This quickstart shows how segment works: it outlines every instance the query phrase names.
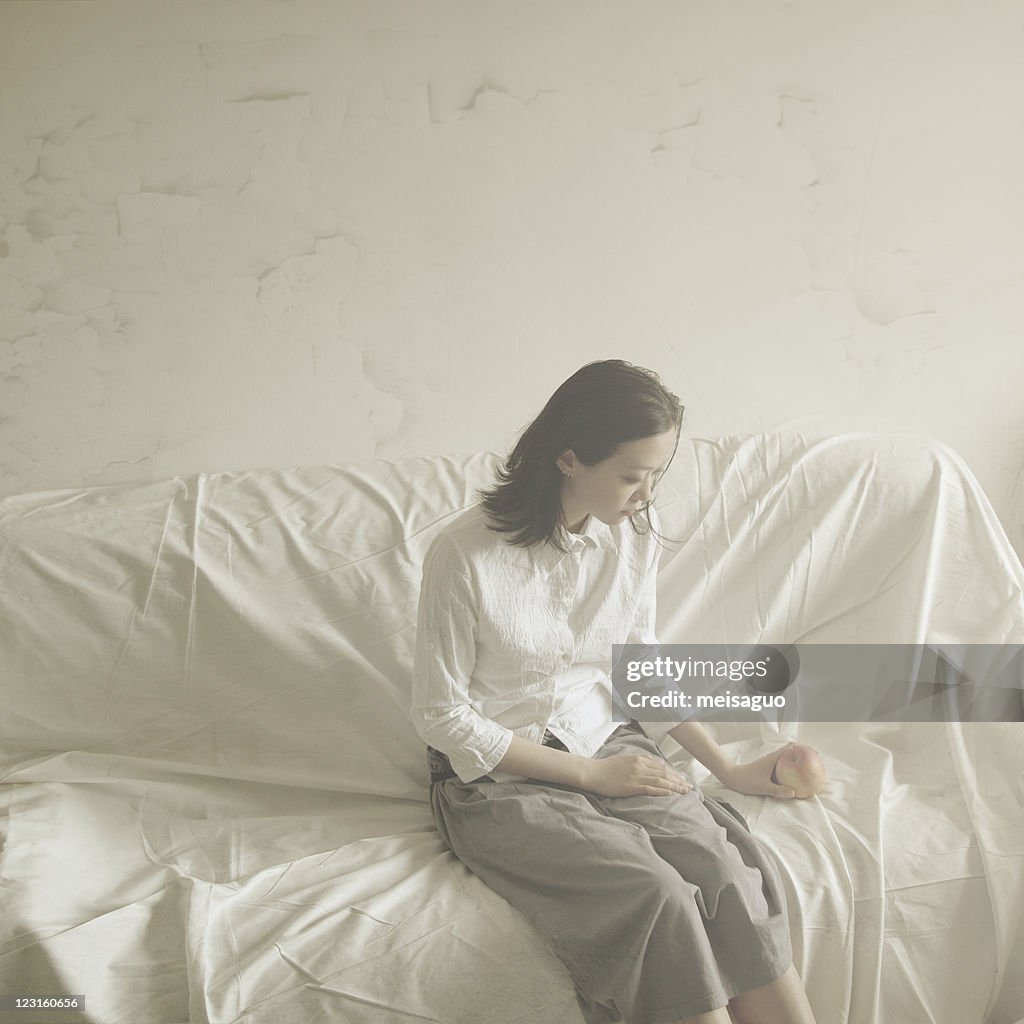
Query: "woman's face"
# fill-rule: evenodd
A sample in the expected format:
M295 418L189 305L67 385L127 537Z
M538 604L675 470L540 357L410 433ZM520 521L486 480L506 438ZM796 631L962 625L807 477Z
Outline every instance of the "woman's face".
M671 458L676 445L676 432L673 428L665 433L620 444L608 458L592 466L583 465L570 448L556 462L565 475L563 479L561 495L565 522L571 533L580 530L589 513L608 525L620 523L650 500L654 486Z

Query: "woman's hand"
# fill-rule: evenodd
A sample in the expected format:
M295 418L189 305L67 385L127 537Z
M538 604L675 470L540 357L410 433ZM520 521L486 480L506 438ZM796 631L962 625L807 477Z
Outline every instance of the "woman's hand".
M742 764L734 764L718 775L721 782L728 787L742 793L753 795L764 795L784 799L791 799L795 797L795 791L787 786L778 784L772 781L772 772L782 751L776 750L748 763ZM784 750L794 744L789 744Z
M585 769L582 788L600 795L612 797L640 795L658 795L687 794L693 787L692 783L665 761L648 755L625 754L590 760Z

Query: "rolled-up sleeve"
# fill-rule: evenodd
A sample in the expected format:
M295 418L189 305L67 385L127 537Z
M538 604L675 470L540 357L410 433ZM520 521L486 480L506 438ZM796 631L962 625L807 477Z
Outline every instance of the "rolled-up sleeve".
M424 742L447 755L456 774L465 782L473 781L495 768L505 754L512 739L512 731L481 715L472 704L470 689L476 654L478 593L473 570L452 538L442 534L434 541L425 558L418 608L411 709L413 725Z

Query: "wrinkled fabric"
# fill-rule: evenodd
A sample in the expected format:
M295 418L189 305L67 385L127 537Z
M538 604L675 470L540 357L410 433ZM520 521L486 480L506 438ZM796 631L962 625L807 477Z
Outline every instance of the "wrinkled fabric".
M411 707L412 722L424 743L445 753L463 782L488 774L500 781L518 777L495 769L515 735L537 743L548 728L576 755L591 757L613 730L611 673L613 644L653 642L659 548L655 532L636 533L629 521L609 526L590 516L579 536L563 532L567 552L545 543L524 548L509 544L506 536L491 529L482 506L474 506L446 526L426 554L418 610ZM674 723L654 723L651 730L662 737ZM651 512L652 526L657 531L657 513Z
M569 973L521 915L468 871L445 847L432 819L423 746L408 717L419 578L429 542L490 481L498 456L485 454L188 476L154 483L26 494L0 500L0 671L6 707L1 718L0 991L86 993L88 1017L106 1024L180 1023L301 1024L434 1020L450 1024L568 1024L582 1020ZM820 750L830 778L826 791L809 801L776 801L732 793L674 748L665 751L711 796L736 806L779 867L796 964L820 1021L1015 1024L1024 1014L1024 753L1019 723L950 723L714 727L729 753L747 761L796 738ZM683 442L657 497L667 546L658 579L658 637L665 642L1019 642L1024 633L1023 572L976 481L949 449L921 439L859 435L820 439L777 434Z
M668 1024L727 1005L734 996L771 983L789 968L792 958L784 894L775 864L731 808L696 789L667 797L603 797L568 786L537 782L496 782L489 777L468 784L454 778L432 786L432 806L443 839L466 866L525 915L550 944L572 976L586 1024ZM600 758L631 754L661 757L658 745L633 724L619 727L594 756Z

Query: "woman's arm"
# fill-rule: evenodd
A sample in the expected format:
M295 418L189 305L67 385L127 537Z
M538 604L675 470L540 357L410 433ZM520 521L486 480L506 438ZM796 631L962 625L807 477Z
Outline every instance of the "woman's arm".
M605 796L664 795L689 792L693 785L664 760L646 755L620 755L597 759L585 757L535 743L514 735L504 756L496 766L498 770L554 783L568 785Z
M512 731L479 714L468 691L476 659L478 593L473 567L453 539L443 533L432 543L425 558L419 599L410 714L415 729L424 742L448 755L454 770L464 779L482 776L494 768L508 744Z
M640 722L641 725L656 742L667 733L694 757L703 764L725 785L739 792L755 795L769 795L781 798L790 798L795 795L793 789L773 783L770 776L779 752L771 753L748 764L739 765L725 753L703 726L698 721L687 721L666 729L666 723ZM647 568L636 613L625 644L657 645L656 625L657 611L657 572L661 550L660 545L654 544L652 559ZM652 522L658 529L660 523L652 506L651 510Z
M771 779L772 770L781 752L774 751L746 764L740 765L725 753L700 722L688 721L675 726L668 733L671 737L706 767L726 786L739 792L754 795L767 795L785 799L794 797L794 792L791 788L774 783Z
M468 689L476 655L477 598L471 569L456 546L442 538L426 555L417 619L417 635L410 714L422 740L447 754L455 770L464 778L479 777L493 770L576 787L607 796L658 795L689 792L693 785L663 759L645 755L623 755L600 759L586 758L529 741L475 711Z

